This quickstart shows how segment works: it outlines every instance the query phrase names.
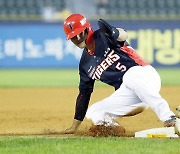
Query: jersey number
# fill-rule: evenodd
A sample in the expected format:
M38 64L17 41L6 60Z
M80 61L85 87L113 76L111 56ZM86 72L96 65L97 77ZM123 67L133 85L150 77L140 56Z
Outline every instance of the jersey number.
M126 71L126 66L122 64L119 62L118 62L116 66L116 70L117 69L122 72Z

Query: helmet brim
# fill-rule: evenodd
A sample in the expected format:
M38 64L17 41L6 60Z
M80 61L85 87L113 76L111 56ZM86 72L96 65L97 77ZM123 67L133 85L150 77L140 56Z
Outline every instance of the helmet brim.
M87 28L85 27L80 27L82 28L78 28L74 30L66 36L67 41L68 40L79 34L85 30Z

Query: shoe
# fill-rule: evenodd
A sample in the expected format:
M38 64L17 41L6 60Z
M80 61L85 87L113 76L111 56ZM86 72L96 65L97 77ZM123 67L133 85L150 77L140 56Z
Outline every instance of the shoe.
M169 118L171 119L169 119L164 122L164 127L174 127L176 123L176 117L174 115Z

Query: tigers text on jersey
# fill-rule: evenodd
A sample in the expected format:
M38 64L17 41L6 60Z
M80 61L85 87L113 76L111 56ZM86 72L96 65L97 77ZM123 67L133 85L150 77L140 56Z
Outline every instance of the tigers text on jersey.
M84 91L91 92L93 91L94 82L95 80L99 80L112 86L116 89L118 89L122 83L122 80L123 76L128 69L134 66L139 65L144 66L149 64L143 60L136 52L136 51L125 42L123 46L121 47L116 45L112 45L106 36L99 30L96 30L93 35L95 43L95 47L94 54L92 55L88 54L86 50L84 49L80 62L79 66L80 82L80 86L79 84L80 91Z

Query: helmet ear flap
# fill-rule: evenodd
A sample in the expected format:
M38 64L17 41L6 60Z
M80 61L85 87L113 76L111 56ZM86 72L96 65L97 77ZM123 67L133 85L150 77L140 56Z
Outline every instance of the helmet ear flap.
M90 27L88 27L86 28L87 34L86 44L88 45L92 43L93 39L93 36L92 38L94 31L92 29L91 25Z

